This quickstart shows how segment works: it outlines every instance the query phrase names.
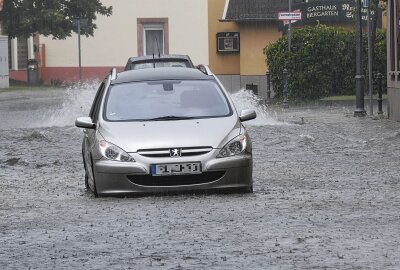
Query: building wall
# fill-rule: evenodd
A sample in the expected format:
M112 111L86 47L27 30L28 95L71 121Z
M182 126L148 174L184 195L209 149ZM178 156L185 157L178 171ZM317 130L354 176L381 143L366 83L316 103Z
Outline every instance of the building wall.
M388 72L387 76L388 94L388 113L390 118L397 121L400 121L400 49L399 32L399 22L398 18L400 17L400 5L399 1L389 0L388 3L388 8L387 12L388 16L387 25L387 61L388 65L387 68Z
M217 54L217 40L216 36L218 32L239 32L239 27L236 23L230 22L220 22L219 20L221 19L224 12L225 4L225 0L208 0L208 23L209 27L208 34L209 58L210 69L211 68L215 74L228 75L240 75L240 53Z
M102 0L104 5L113 6L113 15L109 17L98 16L96 22L98 29L96 29L93 37L81 36L82 65L88 73L115 66L120 68L125 66L128 57L137 56L138 48L137 18L168 18L169 32L169 53L189 54L195 64L200 63L208 64L208 39L207 0L168 0L168 5L162 0ZM69 70L78 68L78 41L77 34L73 33L71 37L64 40L54 40L50 37L40 37L40 43L45 45L46 57L45 67L52 69L53 74L60 70L58 77L62 75L62 69Z
M278 27L276 23L270 23L260 22L258 23L249 23L240 25L241 41L240 67L241 75L265 75L267 68L263 51L266 45L277 41L282 35L282 33L278 31Z

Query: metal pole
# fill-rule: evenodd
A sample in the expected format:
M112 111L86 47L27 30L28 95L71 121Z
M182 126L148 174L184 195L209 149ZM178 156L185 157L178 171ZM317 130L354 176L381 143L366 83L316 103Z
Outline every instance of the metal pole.
M81 30L80 19L79 17L77 21L78 25L78 44L79 60L79 80L81 83L82 78L82 74L81 59Z
M284 97L283 104L282 103L283 107L283 108L287 108L289 107L288 104L288 71L286 67L286 63L285 66L285 67L283 71L284 81L284 89L283 93Z
M271 75L269 71L266 72L267 86L267 94L265 103L268 105L271 103Z
M382 104L383 100L382 95L382 83L383 75L380 73L379 72L376 76L376 77L378 81L378 115L383 115Z
M369 88L370 104L370 114L372 117L373 113L373 80L372 76L373 76L372 72L373 58L372 60L373 55L372 50L372 32L371 25L372 27L371 20L371 4L369 3L367 11L368 13L367 19L368 17L368 24L367 22L368 28L368 84Z
M356 17L356 74L355 78L356 82L356 108L354 112L354 116L361 117L365 116L366 112L364 108L364 88L365 78L362 72L362 39L361 6L361 0L357 0Z
M288 32L288 50L290 53L291 49L291 37L292 39L291 35L292 37L291 32L291 28L292 24L290 19L289 21ZM289 0L289 12L293 11L292 10L292 0Z
M289 73L287 67L287 60L283 71L284 81L284 95L283 108L287 108L289 107L288 102L288 81ZM288 55L291 51L291 39L292 37L291 28L292 24L290 19L289 21L288 30ZM289 12L293 11L292 10L292 0L289 0Z

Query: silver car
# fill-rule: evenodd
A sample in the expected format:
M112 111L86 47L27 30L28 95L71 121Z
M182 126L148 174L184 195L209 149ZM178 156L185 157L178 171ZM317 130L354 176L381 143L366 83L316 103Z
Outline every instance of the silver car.
M252 192L252 150L251 141L242 122L256 118L255 110L243 110L239 116L229 95L207 66L202 66L201 69L161 68L125 71L117 74L114 68L99 87L88 117L81 117L76 120L75 125L85 130L82 148L86 187L92 190L95 196L126 195L153 193L165 193L191 191L229 191Z

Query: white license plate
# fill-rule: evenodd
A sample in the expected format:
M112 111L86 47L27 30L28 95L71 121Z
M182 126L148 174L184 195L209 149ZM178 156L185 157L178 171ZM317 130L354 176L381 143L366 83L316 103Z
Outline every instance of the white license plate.
M187 163L165 164L153 164L151 167L151 174L155 176L170 175L192 174L200 174L201 172L201 163L199 162L193 162L191 163Z

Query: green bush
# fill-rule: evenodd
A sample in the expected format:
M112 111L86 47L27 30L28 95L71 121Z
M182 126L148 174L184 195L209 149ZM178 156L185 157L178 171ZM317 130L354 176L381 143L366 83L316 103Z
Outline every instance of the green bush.
M288 54L288 45L287 36L283 36L276 42L268 45L264 48L264 52L271 76L275 94L277 99L281 99L283 95L283 71L286 62L286 67L290 75L288 81L289 99L294 100L313 100L334 95L355 95L355 70L356 66L355 53L355 33L347 31L341 28L337 28L323 25L316 25L292 30L292 41L291 52ZM382 31L378 31L375 47L374 73L379 72L386 75L386 34ZM364 35L364 70L367 71L367 39Z

